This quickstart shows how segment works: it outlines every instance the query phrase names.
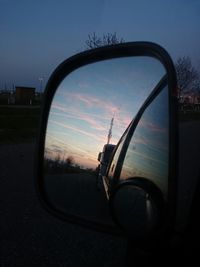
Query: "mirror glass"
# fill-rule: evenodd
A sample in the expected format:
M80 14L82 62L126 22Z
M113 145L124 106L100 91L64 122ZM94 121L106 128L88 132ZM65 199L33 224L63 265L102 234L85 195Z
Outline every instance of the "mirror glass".
M147 107L143 113L131 139L126 153L121 172L120 179L123 180L136 177L142 177L151 181L160 189L165 200L167 201L168 189L168 180L169 136L169 113L168 88L166 84L166 79L161 84L160 88L162 88L161 91Z
M60 84L55 93L51 106L47 125L44 156L44 182L46 193L52 205L58 210L64 213L68 216L72 215L90 221L106 225L113 225L109 210L109 206L99 173L99 161L102 155L104 145L109 144L116 145L124 132L136 114L143 103L161 79L167 73L162 64L155 58L144 56L131 57L117 58L101 61L83 66L69 74Z

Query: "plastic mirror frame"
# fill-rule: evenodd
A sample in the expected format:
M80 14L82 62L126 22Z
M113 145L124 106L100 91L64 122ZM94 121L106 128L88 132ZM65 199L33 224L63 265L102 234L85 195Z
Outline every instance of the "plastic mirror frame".
M176 212L175 208L177 187L178 169L178 112L177 89L177 85L176 74L173 62L167 51L159 45L151 42L130 42L106 46L85 51L75 55L63 61L54 71L50 77L46 86L44 93L38 132L36 143L34 176L36 177L35 182L37 195L42 205L48 213L62 220L101 232L119 235L124 235L121 231L112 227L94 222L89 221L86 219L75 216L68 215L58 210L49 202L45 192L43 181L43 170L44 154L46 130L48 121L48 117L54 95L60 83L73 71L83 66L100 61L116 58L140 56L148 56L159 60L166 70L169 88L169 121L170 125L169 140L169 161L170 169L169 177L171 178L169 182L169 195L170 201L169 205L171 213L169 217L173 218L170 221L174 222Z

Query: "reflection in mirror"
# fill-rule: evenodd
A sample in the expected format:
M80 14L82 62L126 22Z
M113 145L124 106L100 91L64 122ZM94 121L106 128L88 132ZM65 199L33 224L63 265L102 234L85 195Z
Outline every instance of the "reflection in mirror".
M159 94L153 101L145 110L138 124L130 141L128 149L124 160L122 169L120 177L121 180L137 177L142 177L147 179L153 182L161 191L166 201L167 200L168 188L168 168L169 146L169 112L168 89L166 85L166 81L167 80L163 81L162 90Z
M112 225L112 223L107 200L102 183L101 176L105 169L102 172L103 165L102 158L104 145L108 144L116 145L125 130L136 114L138 110L151 92L166 72L162 64L157 60L151 57L139 57L119 58L98 62L81 67L68 75L62 82L57 89L51 107L47 127L45 145L44 178L45 188L50 201L54 207L68 215L74 215L92 221Z

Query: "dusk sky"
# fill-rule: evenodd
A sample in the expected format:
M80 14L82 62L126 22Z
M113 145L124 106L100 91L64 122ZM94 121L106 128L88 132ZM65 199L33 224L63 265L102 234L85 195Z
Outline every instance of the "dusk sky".
M128 126L147 97L165 74L165 69L159 61L153 58L147 57L135 57L131 58L122 58L104 61L87 65L73 72L63 80L55 94L51 108L48 122L45 151L47 158L56 158L59 156L62 160L72 156L75 161L75 163L85 168L96 168L98 164L97 158L98 154L103 148L107 141L107 137L111 119L114 117L114 123L112 133L111 143L116 144ZM152 125L156 130L159 125Z
M104 33L112 33L116 32L118 36L126 41L150 41L158 43L168 50L174 61L180 56L190 56L194 65L199 67L200 61L200 0L156 0L148 1L140 0L136 1L132 0L85 0L83 1L71 0L0 0L0 34L1 38L0 47L0 89L4 89L6 83L8 89L14 85L23 86L33 86L40 90L39 77L44 77L43 88L49 77L49 76L58 64L65 59L70 56L85 49L85 42L89 34L96 32L100 37Z

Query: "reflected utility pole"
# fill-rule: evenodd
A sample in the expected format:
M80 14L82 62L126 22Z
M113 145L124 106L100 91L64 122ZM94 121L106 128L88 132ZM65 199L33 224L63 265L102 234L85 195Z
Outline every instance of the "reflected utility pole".
M108 135L107 144L109 144L112 137L112 130L114 122L114 116L111 120L110 127Z

